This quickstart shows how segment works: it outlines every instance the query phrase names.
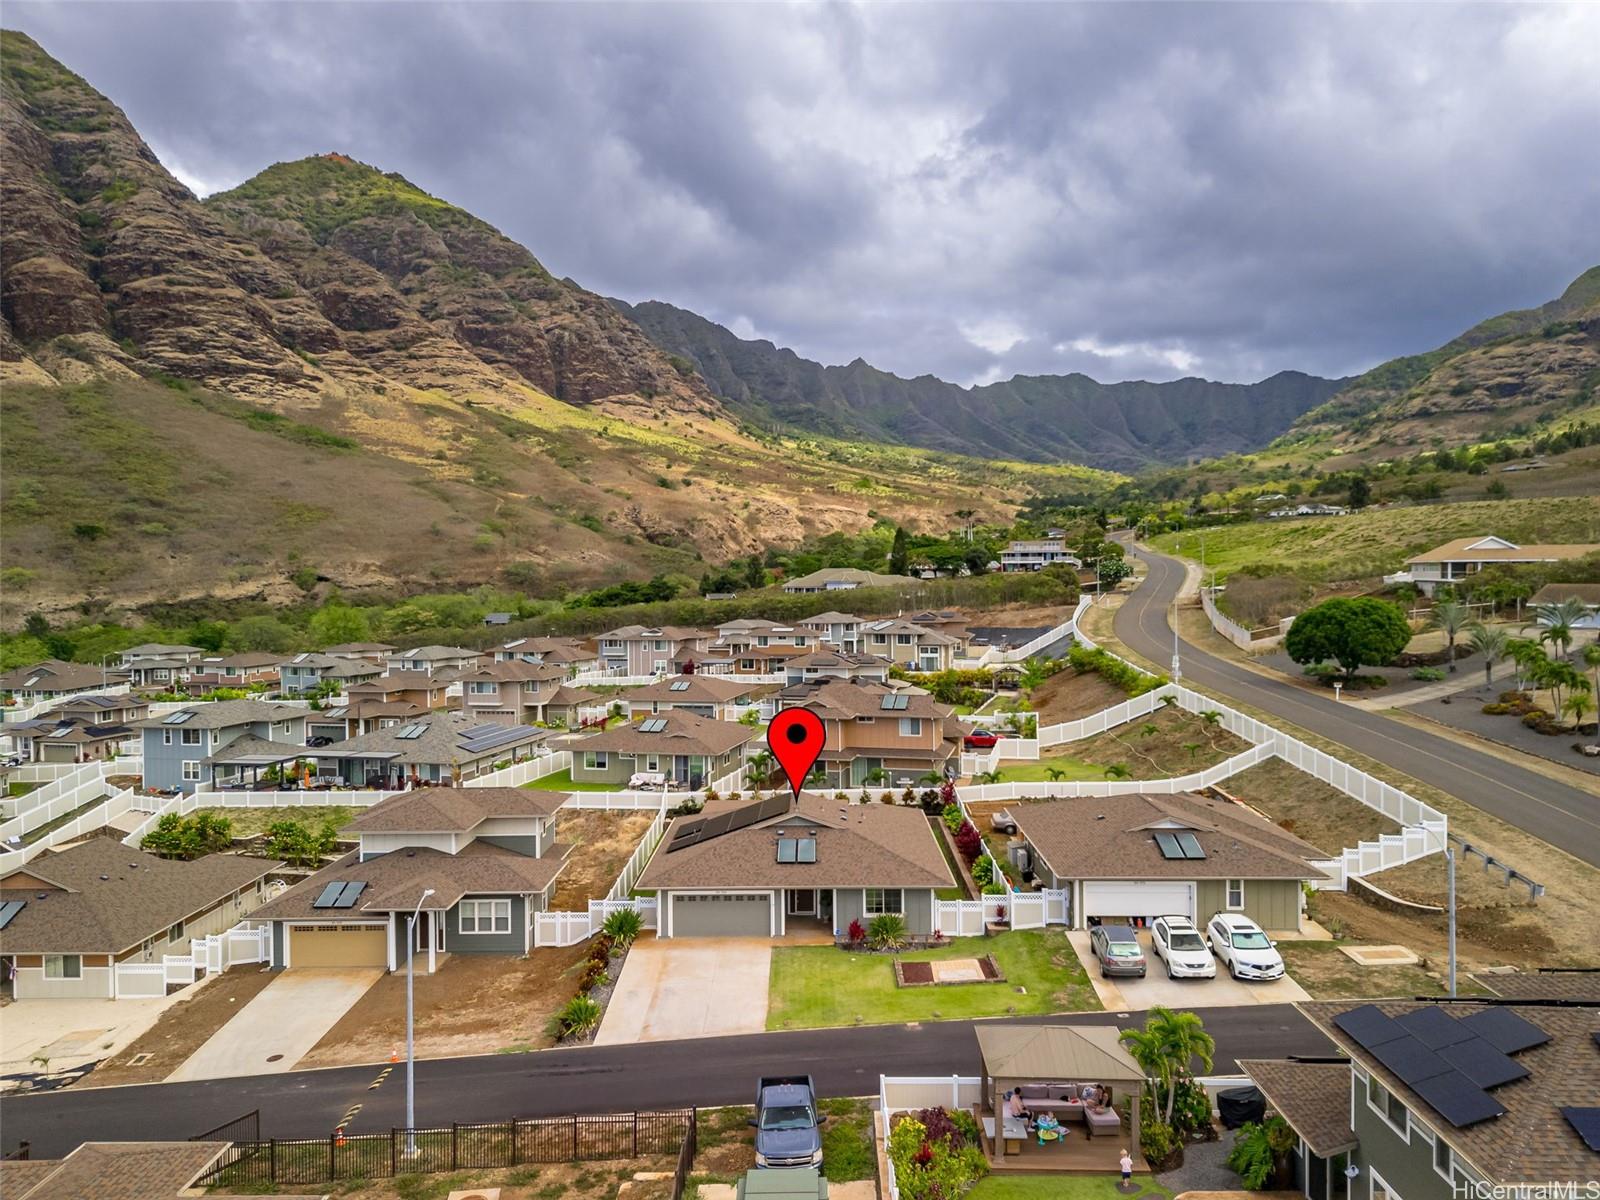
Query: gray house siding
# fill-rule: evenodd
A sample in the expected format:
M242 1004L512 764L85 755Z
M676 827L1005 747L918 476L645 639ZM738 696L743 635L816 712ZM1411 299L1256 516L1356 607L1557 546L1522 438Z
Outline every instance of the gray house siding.
M184 762L201 762L225 747L236 738L249 734L265 740L296 746L304 746L306 734L306 716L286 717L290 729L286 735L275 728L283 722L254 721L218 729L189 729L189 734L199 734L199 744L184 744L185 727L180 725L145 728L142 733L144 787L153 789L192 791L209 780L209 770L202 765L199 779L183 779ZM219 735L213 742L212 733Z
M916 936L930 936L934 930L934 892L927 889L904 889L902 907L907 933ZM852 921L859 920L864 927L870 926L872 918L865 914L865 898L863 889L837 889L835 894L833 923L838 934L846 934Z
M905 920L908 933L921 936L931 935L934 929L933 916L933 892L929 890L905 890L903 903Z
M475 841L512 851L533 858L542 857L545 849L541 844L542 838L538 836L481 836L474 839Z
M1355 1193L1364 1200L1372 1171L1376 1172L1402 1200L1452 1200L1452 1186L1433 1169L1434 1146L1424 1138L1414 1122L1410 1127L1409 1143L1383 1118L1373 1111L1367 1100L1366 1084L1357 1078L1352 1130L1361 1144L1352 1157L1363 1170Z
M271 924L272 932L272 957L271 964L273 968L281 969L285 967L285 943L287 922L274 920Z
M859 920L864 927L867 923L864 913L864 893L859 889L839 889L835 891L834 912L834 923L836 931L841 934L847 933L852 922Z
M465 934L460 932L459 904L448 910L445 916L445 949L451 953L486 953L520 955L524 953L526 941L527 917L522 896L486 895L466 897L471 900L486 899L509 899L511 903L510 931L503 934Z

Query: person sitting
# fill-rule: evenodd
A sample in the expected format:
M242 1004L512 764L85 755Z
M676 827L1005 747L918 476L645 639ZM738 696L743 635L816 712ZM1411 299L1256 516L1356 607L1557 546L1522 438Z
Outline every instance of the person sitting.
M1031 1120L1032 1114L1030 1110L1025 1107L1019 1090L1013 1090L1007 1094L1006 1107L1006 1113L1008 1117Z

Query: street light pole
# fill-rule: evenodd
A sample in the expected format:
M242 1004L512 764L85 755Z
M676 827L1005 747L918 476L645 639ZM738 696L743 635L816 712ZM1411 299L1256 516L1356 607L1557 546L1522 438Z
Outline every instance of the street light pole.
M1455 858L1453 850L1447 845L1445 851L1447 866L1448 905L1448 985L1449 995L1453 997L1457 995L1456 924Z
M408 920L407 933L406 1033L406 1053L407 1057L406 1096L407 1154L413 1156L416 1152L414 1131L416 1126L414 1104L414 965L415 933L422 906L427 899L436 893L430 888L423 891L413 913Z

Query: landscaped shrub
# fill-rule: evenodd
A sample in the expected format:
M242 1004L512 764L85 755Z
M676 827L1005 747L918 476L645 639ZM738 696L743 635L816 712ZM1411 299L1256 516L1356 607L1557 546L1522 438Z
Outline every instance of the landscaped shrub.
M945 806L942 813L942 818L945 824L952 834L958 833L966 819L962 810L958 804L952 803Z
M643 929L643 917L635 907L615 910L608 915L603 923L602 930L604 935L610 938L613 944L627 948Z
M558 1038L582 1036L593 1030L599 1023L602 1012L601 1006L589 997L579 995L570 999L552 1018L551 1033Z
M993 881L994 861L991 857L985 855L977 858L972 867L972 874L975 882L982 886L989 884Z
M1413 680L1434 682L1445 680L1447 671L1437 667L1425 666L1415 668L1410 672L1410 676Z
M1164 676L1150 675L1137 669L1099 648L1091 650L1083 646L1075 645L1068 650L1068 663L1079 672L1095 672L1114 685L1119 687L1131 696L1141 695L1167 682Z
M976 1144L976 1121L968 1114L962 1110L952 1113L941 1106L917 1111L914 1118L924 1126L926 1141L948 1140L956 1147L967 1144ZM964 1117L971 1123L970 1128L957 1122L956 1115Z
M962 824L955 838L957 850L969 864L975 861L983 850L983 838L971 821L967 821Z
M337 828L330 820L314 833L299 821L285 820L272 823L268 828L268 854L295 866L313 866L337 849Z
M1286 1174L1287 1156L1296 1139L1292 1130L1281 1117L1274 1115L1262 1123L1247 1122L1236 1131L1234 1146L1228 1156L1227 1165L1239 1175L1246 1190L1266 1190L1276 1188Z
M1003 894L1007 893L1009 889L1003 882L992 880L982 885L982 894L986 895ZM1001 908L999 919L1004 919L1004 910Z
M227 848L231 842L231 822L226 818L203 812L186 819L173 812L160 818L156 827L142 839L141 847L162 857L190 860Z
M1152 1169L1161 1170L1173 1168L1182 1161L1182 1145L1171 1126L1161 1119L1160 1111L1147 1090L1140 1107L1140 1148Z
M873 918L868 929L868 937L872 946L877 949L887 949L892 950L902 948L906 940L906 928L904 919L900 914L886 913Z
M848 940L853 945L859 945L865 940L867 935L865 927L859 919L852 919L847 931Z
M940 1123L946 1129L942 1136L934 1137L920 1120L907 1116L895 1120L890 1132L887 1153L895 1169L897 1186L902 1200L951 1200L964 1194L976 1180L987 1174L989 1168L981 1149L964 1135L963 1128L947 1115Z

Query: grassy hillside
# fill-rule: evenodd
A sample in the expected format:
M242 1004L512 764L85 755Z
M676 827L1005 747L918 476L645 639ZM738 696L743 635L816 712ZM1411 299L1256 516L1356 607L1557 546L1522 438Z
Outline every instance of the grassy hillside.
M1318 583L1370 579L1402 569L1406 557L1458 537L1490 533L1518 542L1600 542L1600 498L1588 497L1447 503L1403 508L1368 509L1338 518L1306 518L1214 527L1204 530L1206 566L1215 568L1220 581L1243 566L1271 569ZM1200 560L1200 531L1161 535L1152 541L1158 550Z

